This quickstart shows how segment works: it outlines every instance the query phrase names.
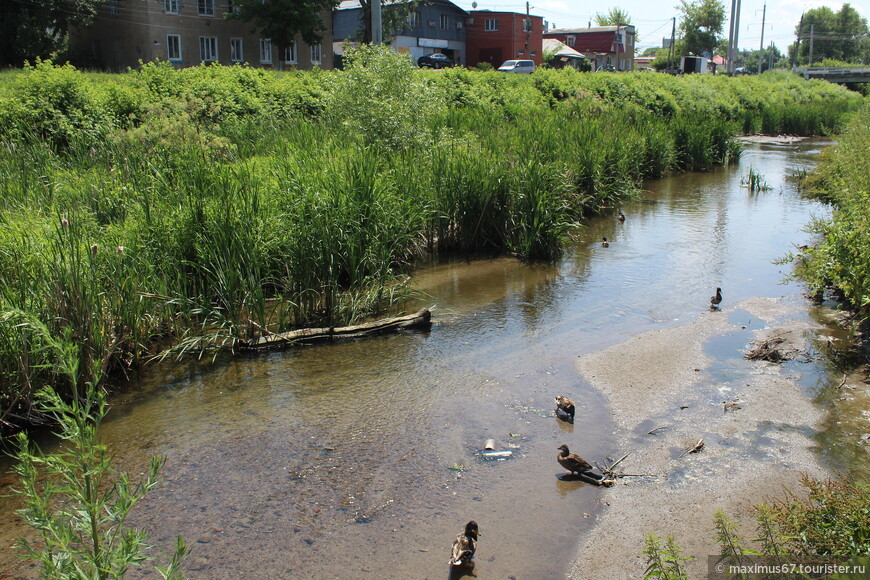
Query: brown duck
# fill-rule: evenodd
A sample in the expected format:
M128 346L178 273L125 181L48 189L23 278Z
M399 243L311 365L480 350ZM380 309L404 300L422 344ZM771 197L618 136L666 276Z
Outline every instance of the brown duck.
M476 550L476 544L479 533L478 524L472 520L467 523L464 531L457 535L452 546L452 553L450 563L454 566L462 566L470 568L474 566L473 558Z
M556 406L555 411L557 417L563 420L571 422L573 421L575 413L575 404L570 398L563 396L556 396L555 399Z
M568 446L563 444L558 449L557 459L560 465L572 473L584 474L592 470L592 466L585 460L576 454L569 452Z

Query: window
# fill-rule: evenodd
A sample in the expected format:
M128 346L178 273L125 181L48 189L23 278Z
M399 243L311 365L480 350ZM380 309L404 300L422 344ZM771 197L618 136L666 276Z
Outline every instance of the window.
M573 35L568 35L566 39L566 43L568 47L573 47L576 41L576 37Z
M498 31L498 18L487 18L485 21L485 31Z
M320 43L316 43L310 46L311 52L311 60L312 64L321 64L321 47Z
M442 14L439 21L441 30L447 30L449 26L449 16L445 14Z
M107 5L108 11L110 15L119 15L119 9L118 0L107 0Z
M167 43L166 56L168 60L176 62L181 61L182 57L181 48L181 36L172 34L167 36Z
M198 0L198 15L213 16L215 15L215 0Z
M212 62L218 60L218 48L217 37L199 37L200 51L200 60L204 62Z
M244 60L243 49L243 39L236 37L230 39L230 60L233 62L241 62Z
M416 28L419 24L418 12L411 12L407 17L406 21L409 28Z
M165 13L177 14L179 11L179 0L163 0L164 8Z
M228 0L227 12L230 13L235 14L239 14L240 12L240 7L238 4L237 0Z
M461 20L457 20L456 24L455 26L457 30L461 30L463 27L463 23Z
M260 62L266 64L272 63L272 43L271 39L260 39L259 43L260 49Z
M284 62L287 64L297 64L297 49L295 41L291 41L285 49L284 56Z

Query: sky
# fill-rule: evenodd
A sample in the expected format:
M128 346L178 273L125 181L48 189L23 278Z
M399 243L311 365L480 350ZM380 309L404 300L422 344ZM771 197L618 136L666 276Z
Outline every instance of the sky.
M661 46L662 37L670 37L673 17L677 17L679 26L679 13L675 7L680 0L608 0L593 2L586 0L530 0L530 14L541 16L553 26L561 28L586 27L591 20L593 27L595 13L606 14L611 8L618 7L629 14L632 23L638 30L638 53L647 47ZM775 44L781 52L787 53L787 46L794 42L796 29L802 13L807 10L824 6L838 12L844 2L828 0L741 0L738 39L738 48L758 50L761 42L763 9L766 1L767 5L764 23L764 47ZM519 0L476 0L478 10L526 12L526 2ZM866 0L854 0L850 3L862 17L870 19L870 2ZM731 6L731 0L722 0L726 10L726 21L723 34L728 35ZM472 10L472 0L451 0L458 6L466 10Z

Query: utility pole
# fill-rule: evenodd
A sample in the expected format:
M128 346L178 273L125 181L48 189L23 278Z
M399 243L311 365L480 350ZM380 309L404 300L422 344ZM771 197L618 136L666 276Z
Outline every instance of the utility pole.
M732 0L731 11L731 15L729 21L729 33L727 53L726 73L730 75L733 74L733 64L735 37L735 19L737 0Z
M672 19L673 22L672 27L672 32L668 54L667 67L666 72L670 73L672 66L672 61L674 53L675 31L675 23L676 19L674 16Z
M759 55L758 74L760 75L762 71L763 53L763 45L765 25L766 15L766 1L763 7L762 25L760 47L759 51Z
M371 33L372 44L378 45L383 43L383 32L381 9L381 0L371 0L371 24L372 28Z
M620 29L621 23L619 19L617 19L616 40L616 72L620 71L620 46L621 42L620 33Z
M813 59L814 37L814 24L811 24L810 29L810 38L809 55L809 59L808 66L812 66Z
M526 3L526 19L524 23L524 28L526 32L525 52L526 58L530 58L530 53L529 49L530 41L531 28L532 28L530 16L530 8L528 0Z

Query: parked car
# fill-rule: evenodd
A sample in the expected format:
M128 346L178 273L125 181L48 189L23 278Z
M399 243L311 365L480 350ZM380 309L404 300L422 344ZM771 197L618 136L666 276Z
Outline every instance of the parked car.
M525 74L531 74L535 69L535 63L531 60L507 60L498 69L498 71Z
M422 56L417 60L418 67L425 67L437 69L450 67L454 67L454 61L444 54L440 53L433 53L431 54Z
M597 72L616 72L616 70L614 66L610 64L605 64L598 67Z

